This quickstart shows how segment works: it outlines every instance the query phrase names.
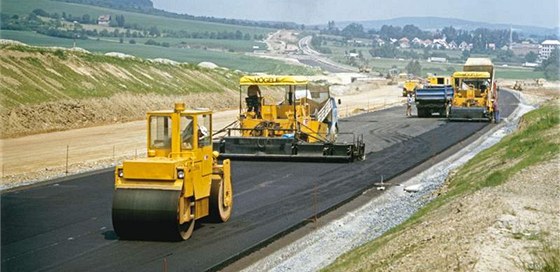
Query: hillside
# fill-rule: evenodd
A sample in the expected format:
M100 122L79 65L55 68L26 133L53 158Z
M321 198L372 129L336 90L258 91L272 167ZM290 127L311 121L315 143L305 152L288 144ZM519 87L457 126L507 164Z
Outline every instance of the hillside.
M344 22L337 22L337 26L341 28L341 29L352 23L357 23L362 24L365 29L379 29L384 25L390 25L403 27L410 24L414 25L424 30L430 30L443 29L441 28L452 26L457 29L469 30L473 30L477 28L498 29L508 29L511 27L518 31L528 34L543 35L541 36L550 35L559 35L559 28L547 28L535 26L517 25L479 22L452 18L430 17L399 17L385 20L378 20L360 21L356 22L352 21Z
M90 51L104 53L116 51L144 58L166 58L181 62L198 63L204 61L211 61L223 67L250 72L287 73L294 70L294 65L288 65L280 61L260 58L247 54L258 48L262 50L267 48L263 40L275 29L260 27L256 25L239 25L215 22L164 16L165 14L149 14L74 3L46 0L32 0L28 1L6 0L2 2L2 18L0 38L14 40L37 46L58 46L70 48L75 45ZM107 25L99 25L97 18L102 15L121 19L118 23L115 18ZM310 73L299 67L295 73Z
M225 69L205 69L194 65L177 63L162 59L148 60L124 56L109 56L74 50L34 47L16 44L2 44L0 48L0 91L2 95L2 105L0 115L3 121L2 137L8 137L83 127L142 119L147 110L166 108L173 102L179 100L184 101L191 107L209 107L213 109L225 109L237 105L237 80L240 75Z
M540 108L524 115L520 121L519 130L503 139L497 144L477 155L459 169L450 175L433 200L402 224L392 229L380 237L339 257L326 271L560 271L560 229L558 222L560 215L558 200L560 195L559 170L560 103L557 96Z

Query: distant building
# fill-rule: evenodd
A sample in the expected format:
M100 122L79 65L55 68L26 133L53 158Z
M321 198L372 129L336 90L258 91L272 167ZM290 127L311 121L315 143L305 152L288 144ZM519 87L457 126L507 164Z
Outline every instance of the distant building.
M439 48L449 49L449 45L447 43L445 39L434 39L433 41L432 48L441 49Z
M556 40L545 40L545 41L541 43L541 45L539 49L539 58L538 62L542 62L543 60L547 60L550 56L553 50L560 48L560 41Z
M399 47L402 48L409 48L410 46L410 42L408 38L404 37L399 40Z
M428 58L427 62L432 62L443 63L447 63L447 59L442 57L432 57Z
M98 25L109 26L111 19L111 15L102 15L98 17Z
M539 52L539 44L532 43L528 41L524 41L521 43L514 43L511 45L511 49L515 55L520 56L524 56L528 54L529 52L533 52L536 54L540 53Z
M452 41L448 44L449 48L449 49L454 50L458 48L458 45L457 44L454 40Z

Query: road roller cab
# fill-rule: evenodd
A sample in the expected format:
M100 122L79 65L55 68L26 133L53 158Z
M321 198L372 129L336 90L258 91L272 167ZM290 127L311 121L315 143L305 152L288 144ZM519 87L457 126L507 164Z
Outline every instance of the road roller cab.
M208 110L186 110L184 103L176 103L174 110L148 112L147 117L147 158L127 160L115 169L115 187L112 212L113 226L118 237L129 239L147 239L184 240L189 238L194 228L194 222L205 217L216 222L226 222L231 214L233 197L230 176L230 160L224 160L220 166L217 161L218 154L212 150L212 112Z

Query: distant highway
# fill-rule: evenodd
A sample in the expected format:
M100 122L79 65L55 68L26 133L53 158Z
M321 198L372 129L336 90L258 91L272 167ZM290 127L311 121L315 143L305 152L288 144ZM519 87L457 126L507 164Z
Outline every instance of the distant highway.
M363 134L368 154L365 161L348 164L269 162L232 162L232 179L234 186L234 210L231 220L224 224L199 223L191 239L183 242L123 241L116 237L111 224L111 211L113 187L113 169L76 176L23 190L1 192L1 271L163 271L164 264L169 271L202 271L216 268L240 257L270 240L301 225L316 214L327 211L370 188L383 176L386 181L429 159L480 130L492 125L480 122L450 122L437 118L405 118L403 108L398 107L381 111L363 114L341 120L340 130ZM508 116L517 106L517 99L509 92L502 92L501 112L503 117Z
M317 66L329 72L335 73L354 72L358 72L358 69L354 67L337 63L323 56L318 52L311 48L310 44L311 42L312 36L307 36L299 40L298 45L304 56L298 56L298 60L302 63L312 66Z

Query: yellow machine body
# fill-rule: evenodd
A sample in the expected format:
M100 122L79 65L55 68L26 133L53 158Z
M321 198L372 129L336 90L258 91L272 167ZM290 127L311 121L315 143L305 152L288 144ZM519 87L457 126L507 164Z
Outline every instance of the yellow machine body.
M415 90L419 87L420 87L421 84L420 80L414 79L409 79L411 80L406 80L403 84L403 91L402 95L406 97L409 93L410 94L414 95Z
M452 77L446 76L441 76L431 75L433 76L428 76L427 80L427 84L431 86L445 86L452 85L451 78Z
M309 83L307 78L299 76L288 76L265 75L261 76L244 76L240 78L239 116L238 121L239 127L228 128L227 134L216 143L216 147L220 152L220 157L243 160L272 160L338 162L347 162L365 159L365 145L362 137L355 137L352 133L352 144L347 141L337 144L338 126L338 103L330 95L329 86ZM244 93L248 94L243 103Z
M452 119L487 120L491 121L493 117L494 107L493 103L497 103L497 90L494 78L494 67L490 59L484 58L469 58L465 64L462 71L453 73L453 82L454 96L447 115Z
M329 100L317 101L312 98L313 94L308 88L309 81L304 77L294 76L245 76L240 79L240 86L245 86L256 85L262 88L273 86L285 88L286 93L284 101L277 101L264 94L260 99L260 117L254 112L247 111L239 115L239 120L241 131L241 135L247 137L255 136L268 137L281 137L284 135L297 133L305 136L300 139L310 143L324 141L329 133L329 126L321 120L312 115L322 109ZM327 90L318 90L327 94L324 98L328 98L328 88ZM263 94L267 90L262 90ZM300 98L296 95L300 93Z
M213 153L212 140L212 112L208 110L185 110L183 103L176 103L174 111L156 111L147 113L147 157L138 159L124 161L122 165L116 167L115 174L115 196L113 204L113 224L119 236L128 237L130 233L142 233L142 224L146 222L153 223L154 231L158 231L156 222L162 218L156 212L148 211L150 207L158 204L158 198L166 199L171 197L170 204L162 208L172 217L164 220L177 223L178 232L169 236L181 239L186 239L191 235L195 220L205 217L211 214L212 209L211 204L213 182L218 183L223 195L214 196L214 202L219 199L221 209L227 213L223 221L229 219L233 200L231 180L230 161L225 159L221 165L217 162L217 152ZM162 231L173 232L174 227Z

